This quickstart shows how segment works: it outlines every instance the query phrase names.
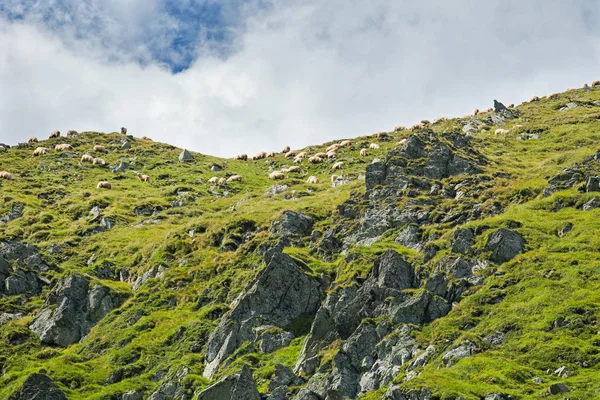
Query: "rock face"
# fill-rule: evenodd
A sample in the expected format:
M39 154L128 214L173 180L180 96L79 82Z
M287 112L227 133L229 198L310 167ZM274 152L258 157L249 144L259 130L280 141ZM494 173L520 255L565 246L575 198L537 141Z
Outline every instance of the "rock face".
M204 372L205 378L211 378L217 370L220 362L230 355L245 340L253 341L255 337L253 329L265 325L272 325L284 328L301 318L312 318L319 307L322 293L321 282L305 274L300 267L290 256L277 251L266 255L267 266L260 274L251 289L238 298L231 312L223 317L216 329L212 332L206 347L206 366Z
M305 235L309 233L313 225L313 218L294 211L286 210L283 214L280 220L274 222L270 232L274 235L281 236Z
M462 254L466 254L471 248L473 244L474 234L472 230L467 228L468 229L456 229L453 236L452 243L452 252Z
M245 365L242 370L237 374L229 376L215 384L206 388L206 389L199 393L197 399L200 400L260 400L261 398L254 381L250 369Z
M519 254L523 252L525 242L521 235L517 232L502 228L489 235L485 248L485 249L492 252L490 259L495 262L502 263L510 260Z
M57 385L47 376L39 373L36 373L29 376L23 384L18 392L14 394L10 397L10 400L67 400L65 393L59 389Z
M66 347L78 341L89 333L90 329L113 309L120 306L125 299L124 295L116 294L106 287L98 285L91 287L89 279L80 275L71 275L70 277L61 279L56 288L47 298L45 306L36 318L29 328L38 335L44 343Z
M181 366L171 376L167 377L160 387L150 395L149 400L192 400L192 395L186 389L183 383L183 381L186 377L189 371L188 367Z
M188 162L190 162L194 160L194 158L193 156L188 150L184 149L180 154L178 158L181 163Z

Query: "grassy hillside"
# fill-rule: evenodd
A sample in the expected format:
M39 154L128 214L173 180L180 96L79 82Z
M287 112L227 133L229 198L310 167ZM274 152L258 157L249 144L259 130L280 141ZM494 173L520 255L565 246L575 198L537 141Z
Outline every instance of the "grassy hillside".
M314 217L316 232L334 228L340 240L353 231L359 220L340 219L338 207L351 198L364 210L365 168L376 158L385 160L389 152L401 148L400 139L430 129L442 139L450 132L464 133L463 127L470 122L476 129L470 144L486 162L482 164L484 180L470 182L465 174L442 179L445 186L467 182L466 196L435 200L432 211L440 215L437 222L422 227L427 243L440 249L432 259L423 263L423 250L404 246L394 241L403 228L390 228L372 246L357 246L325 256L307 239L304 247L286 247L285 251L306 266L308 274L327 276L331 283L328 293L366 278L376 258L391 247L411 261L421 276L429 275L448 256L455 228L474 228L474 253L485 257L487 235L499 227L510 227L525 237L525 251L507 263L490 263L478 273L483 279L462 295L448 315L427 324L415 326L412 334L421 349L433 343L440 350L412 376L403 366L394 381L408 388L429 388L437 399L479 399L496 392L519 399L544 398L551 382L564 382L572 391L565 395L574 400L600 397L600 208L582 207L600 194L580 190L584 180L544 197L548 182L564 169L581 162L586 176L600 175L600 162L592 158L600 148L600 86L567 92L515 107L520 115L503 125L475 123L492 117L489 111L467 118L448 119L411 130L389 131L390 140L379 140L373 135L351 138L352 144L339 150L337 158L318 164L300 163L303 173L289 173L281 182L268 179L269 172L296 164L282 155L254 161L225 160L193 152L194 162L179 163L180 148L132 137L130 149L120 150L125 136L117 133L82 132L75 137L43 140L38 145L53 148L58 143L71 143L73 150L32 157L33 148L12 147L0 155L0 169L13 173L15 180L0 180L0 217L16 212L18 218L0 218L0 243L30 243L49 267L38 270L23 264L17 268L35 273L43 284L40 293L0 294L0 312L20 315L0 325L0 399L9 398L30 374L42 370L72 399L114 399L133 389L151 393L184 366L189 369L183 384L191 398L210 382L202 377L206 340L221 318L264 267L260 250L275 242L268 229L288 209ZM46 345L28 328L61 277L77 273L127 296L125 303L108 314L79 342L64 348ZM276 363L293 368L311 324L307 320L290 345L264 355L248 344L239 347L213 381L250 365L260 391L265 393ZM449 365L443 354L467 341L475 346L476 353ZM96 155L105 159L107 166L83 164L78 160L96 145L104 145L110 152ZM444 217L476 208L482 213L459 223ZM206 183L212 177L226 177L240 174L244 179L221 186ZM136 279L152 269L162 272L134 289ZM409 207L415 196L397 197L394 207ZM325 150L331 143L302 148L311 155ZM362 158L358 152L373 142L381 146ZM381 398L386 387L361 396L370 399ZM125 172L113 173L110 168L124 162L130 166ZM112 190L95 188L100 179L110 181ZM150 183L137 180L134 170L150 176ZM333 173L348 179L342 184L331 184ZM553 372L564 365L571 371L561 378ZM305 183L311 174L321 179L319 184ZM344 161L341 171L332 171L333 162ZM560 111L570 101L578 107ZM326 364L329 356L324 351L321 364ZM340 344L331 345L329 358ZM510 132L495 135L499 127ZM215 163L223 170L211 172Z

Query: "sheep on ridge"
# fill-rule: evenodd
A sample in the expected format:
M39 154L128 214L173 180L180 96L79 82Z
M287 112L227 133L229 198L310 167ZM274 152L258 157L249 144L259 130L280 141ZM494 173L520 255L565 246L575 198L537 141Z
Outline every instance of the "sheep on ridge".
M74 130L68 130L66 134L67 137L74 137L78 135L78 132Z
M55 151L62 151L71 150L73 149L71 145L69 144L59 144L55 146Z
M47 154L50 150L49 148L43 147L38 147L34 150L33 154L34 158L36 156L43 155Z
M141 139L142 140L149 141L153 141L152 139L146 136L142 136Z
M333 164L332 169L334 170L338 170L342 169L343 165L344 167L344 162L335 162L337 163Z
M127 133L127 128L123 127L120 128L121 134L126 135Z
M379 144L375 143L371 143L369 146L370 149L374 150L378 150L380 148Z
M279 180L280 179L284 179L285 177L284 173L283 173L279 171L274 171L269 174L269 179Z
M238 154L235 158L236 160L247 161L248 159L248 158L247 154Z
M253 160L257 160L266 158L267 153L265 152L260 152L256 154L253 158Z
M289 145L287 146L286 146L282 149L281 153L285 154L289 152L290 152L291 149Z
M33 136L29 138L28 143L38 143L38 141L37 137L33 137Z
M349 140L345 140L341 142L340 142L339 146L342 147L346 147L351 145L353 143Z
M52 132L49 138L51 139L60 137L60 131L57 130L57 131Z

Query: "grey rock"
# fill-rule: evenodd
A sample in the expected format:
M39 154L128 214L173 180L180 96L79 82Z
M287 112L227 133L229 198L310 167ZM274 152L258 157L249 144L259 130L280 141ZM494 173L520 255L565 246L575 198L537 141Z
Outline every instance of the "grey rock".
M12 395L9 400L67 400L65 393L46 375L39 373L34 373L27 378L19 390L19 391Z
M467 228L463 229L459 228L454 231L452 242L452 252L462 254L466 254L471 250L473 243L475 237L472 229Z
M400 290L416 287L417 283L414 267L409 263L399 254L392 250L387 250L381 257L376 260L370 274L369 280L377 285L377 286Z
M436 353L436 349L434 345L429 345L426 349L411 361L407 367L407 371L411 371L419 367L422 367L428 364L428 363Z
M495 393L493 394L491 394L485 397L485 400L509 400L504 395Z
M142 400L143 398L143 394L144 392L140 390L134 390L136 391L131 391L123 394L120 396L120 400Z
M188 150L184 149L180 154L178 158L181 163L188 162L190 162L194 160L194 158L193 156Z
M288 346L294 338L293 333L285 331L277 330L279 331L273 331L271 326L267 326L267 331L263 332L260 336L259 348L261 352L266 353L270 353L280 348Z
M249 368L245 365L238 374L228 376L217 383L208 387L198 394L197 400L260 400L261 398Z
M569 222L570 223L565 224L563 227L558 230L557 235L560 238L562 238L571 231L572 231L573 227L573 224Z
M206 366L204 372L204 376L210 379L218 369L219 363L227 357L244 341L254 339L253 328L263 325L287 326L302 317L313 316L318 309L321 301L321 283L317 280L306 275L291 257L280 252L276 252L267 259L267 266L259 275L253 286L246 292L242 294L231 312L222 318L218 326L211 334L206 347Z
M313 218L297 212L289 210L285 210L280 220L274 222L271 228L271 234L282 237L296 235L305 235L311 232L313 224Z
M303 379L295 375L292 370L280 364L276 364L275 367L274 375L269 384L268 389L272 392L278 388L286 388L290 386L298 386L304 383Z
M562 393L570 392L570 388L568 388L565 384L561 383L554 383L549 386L548 391L549 394L554 395Z
M398 385L390 385L390 386L383 396L382 400L432 400L432 396L430 391L426 388L420 390L416 390L412 389L408 390L403 389Z
M287 395L286 397L287 392L287 388L283 386L281 386L274 389L267 395L266 400L287 400Z
M189 370L186 366L182 366L176 370L174 374L166 379L156 391L151 394L149 400L192 400L192 395L187 393L183 384Z
M111 166L110 170L114 173L122 173L126 171L129 167L129 164L125 162L121 162L118 166Z
M267 194L269 198L273 197L285 191L289 188L289 186L285 184L275 184L267 190Z
M447 352L442 356L442 360L447 365L445 366L450 366L454 365L457 361L470 356L474 354L478 351L476 346L472 343L467 341L461 344L457 347Z
M571 376L571 371L569 367L565 366L561 366L561 367L554 371L554 375L559 377L562 378L567 378Z
M322 397L318 396L313 392L306 388L302 388L294 397L293 400L323 400Z
M559 174L552 177L549 181L549 186L545 189L543 193L543 197L546 197L557 191L568 189L574 186L578 182L582 181L584 178L584 173L580 168L576 167L571 167L563 169Z
M98 206L94 206L89 212L90 218L89 222L94 222L98 220L99 219L101 215L101 211L99 207Z
M585 186L585 191L588 192L595 192L600 191L600 176L589 176L587 180Z
M524 246L525 242L521 235L518 232L502 228L488 236L488 237L485 249L492 252L490 259L495 262L502 263L510 260L524 251Z
M90 329L113 309L119 307L125 299L123 295L114 293L106 287L98 285L89 288L89 279L79 275L71 275L70 277L61 279L55 289L48 297L45 305L29 328L38 335L43 343L66 347L78 341L89 333Z
M600 198L596 197L595 197L591 199L582 206L582 210L587 211L598 208L600 207Z
M420 241L421 237L421 232L420 227L414 224L410 224L402 230L398 236L395 240L395 242L404 246L412 248L419 248Z
M532 380L532 382L538 384L542 384L543 382L541 378L539 377L534 377Z
M211 172L218 172L222 170L223 168L223 167L217 164L213 164L211 167Z
M578 104L573 102L569 102L564 106L559 109L559 111L566 111L571 109L578 108Z
M443 298L435 296L428 292L424 291L392 308L391 315L391 319L393 323L402 323L421 324L429 322L446 315L451 310L451 305Z
M435 257L437 253L439 250L438 246L434 244L429 244L425 246L423 253L423 263L427 263L428 262Z
M501 112L507 110L507 108L500 102L494 99L494 112Z
M9 276L4 282L5 286L5 293L8 295L18 295L26 293L35 294L39 294L41 291L41 287L40 282L36 275L30 272L19 271L18 274Z
M124 141L122 145L120 146L119 150L126 150L131 149L131 143L128 141Z

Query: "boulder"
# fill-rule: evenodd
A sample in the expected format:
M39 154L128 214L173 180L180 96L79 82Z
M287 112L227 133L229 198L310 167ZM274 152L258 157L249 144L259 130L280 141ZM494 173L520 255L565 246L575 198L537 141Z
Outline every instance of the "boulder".
M305 235L310 233L314 222L312 217L290 210L286 210L278 221L273 222L271 229L271 234L282 237L296 235Z
M27 378L19 390L19 391L12 395L9 400L67 400L65 393L61 390L58 387L49 377L41 373L34 373Z
M475 236L472 229L466 228L459 228L454 231L452 242L452 252L461 254L465 254L471 250Z
M305 274L295 261L289 256L280 252L275 251L266 253L267 266L259 275L256 281L249 290L241 295L236 301L231 312L223 317L217 327L210 335L206 348L206 365L203 375L209 379L214 375L222 361L235 351L240 344L245 341L253 341L255 337L253 329L263 325L272 325L280 327L286 327L301 319L312 319L320 305L322 289L320 281Z
M518 232L506 229L507 228L502 228L488 236L487 242L485 246L485 249L492 252L490 259L497 263L503 263L510 260L524 251L524 246L525 242L522 236Z
M128 141L124 141L122 145L120 146L119 150L126 150L131 149L131 143Z
M589 176L587 180L585 186L585 191L588 192L595 192L600 191L600 176Z
M187 391L184 382L189 370L186 366L181 366L161 384L159 388L150 395L149 400L192 400L193 395Z
M38 335L43 343L66 347L78 341L89 333L90 329L113 309L119 307L124 301L126 296L118 294L103 286L99 285L90 286L89 278L76 274L60 280L54 291L48 296L45 305L29 328Z
M420 241L421 237L421 232L420 227L414 224L410 224L402 230L398 236L395 240L395 242L401 245L412 248L419 248Z
M549 395L554 395L562 393L570 392L570 388L568 388L565 384L561 383L554 383L549 386L548 391Z
M193 156L188 150L184 149L180 154L178 158L181 163L188 162L190 162L194 160L194 158Z
M447 366L451 366L455 364L459 360L470 356L477 353L477 348L472 342L466 341L461 344L457 347L447 352L442 356L442 360Z
M270 353L282 347L288 346L294 338L294 334L290 332L284 331L275 327L271 326L267 326L263 327L256 328L257 334L257 341L259 341L259 348L261 352L266 353Z
M111 166L111 172L116 173L122 173L126 171L129 167L128 163L124 162L120 162L118 166Z
M501 112L508 109L501 103L494 99L494 112Z
M198 394L197 400L260 400L261 397L257 389L256 384L252 376L252 373L248 367L244 366L240 372L234 375L230 375L217 383L206 388Z
M276 364L274 374L269 383L268 387L270 392L272 392L279 388L287 389L287 387L292 386L298 386L303 384L304 380L294 374L292 370L280 364Z

